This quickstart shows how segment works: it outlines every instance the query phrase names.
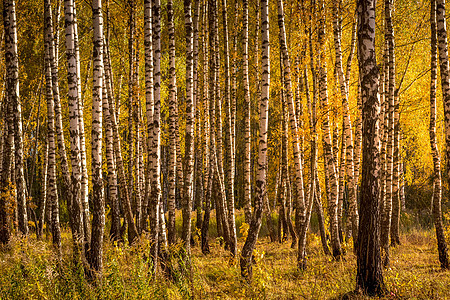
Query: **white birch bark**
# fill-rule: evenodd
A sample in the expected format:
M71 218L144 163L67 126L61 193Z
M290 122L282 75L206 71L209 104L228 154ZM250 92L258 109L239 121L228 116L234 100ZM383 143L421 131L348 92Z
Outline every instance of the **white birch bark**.
M71 155L72 172L71 177L71 203L72 233L77 252L81 254L82 260L84 250L81 242L84 238L83 205L81 197L81 186L82 172L80 148L80 136L79 99L78 86L79 74L77 66L77 59L75 39L75 32L76 22L74 4L74 0L65 0L64 4L65 8L65 22L67 69L68 86L69 90L68 93L69 113L70 127L69 131L70 135Z
M269 20L269 4L267 0L261 0L262 47L262 84L260 104L260 121L259 125L260 129L258 156L258 168L256 190L255 206L246 241L242 249L240 262L241 274L244 278L250 281L252 277L252 254L255 247L261 225L264 198L266 191L267 149L268 110L269 106L270 88L270 67Z
M92 6L93 14L93 42L94 46L93 57L93 74L92 117L92 133L91 137L92 151L92 179L93 191L92 195L93 209L92 232L89 258L91 267L101 276L103 268L103 239L105 223L105 205L103 185L102 154L103 127L102 122L102 103L104 96L103 85L104 75L103 52L103 23L102 4L101 0L93 0Z
M52 241L58 254L60 254L61 242L61 236L59 220L59 207L56 180L56 154L55 131L54 105L52 76L51 61L54 54L53 39L53 28L51 4L51 0L45 0L44 5L44 32L45 54L45 69L46 87L47 109L47 152L48 158L47 173L44 177L44 185L47 186L47 175L48 177L48 192L46 196L47 200L47 204L50 208L51 214ZM46 210L44 205L43 209L42 213Z

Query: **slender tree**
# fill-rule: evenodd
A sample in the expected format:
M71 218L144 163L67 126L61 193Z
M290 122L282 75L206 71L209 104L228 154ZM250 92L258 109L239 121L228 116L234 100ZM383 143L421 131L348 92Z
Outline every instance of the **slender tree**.
M75 29L77 25L75 15L74 0L65 0L64 4L65 8L65 24L66 46L67 68L67 77L69 90L68 95L70 127L71 162L72 166L71 183L71 206L72 232L76 255L81 255L82 260L84 253L84 244L80 242L84 240L83 204L81 197L81 182L82 176L80 146L80 128L79 105L78 80L79 74L77 66L78 64L77 59L75 37Z
M44 226L46 215L46 210L48 210L48 205L49 205L47 197L47 189L48 167L48 147L49 149L48 143L45 143L44 148L43 159L42 174L42 178L41 185L42 187L40 195L41 201L40 200L38 219L37 235L37 239L42 239L44 231Z
M116 160L114 153L114 148L113 127L112 118L110 114L109 102L114 101L114 97L112 81L112 72L110 64L110 60L107 42L103 44L104 52L104 80L103 80L105 96L102 100L103 110L103 118L105 126L105 138L106 158L108 173L108 197L111 204L111 221L110 236L112 240L116 241L120 240L120 235L121 219L118 192L118 184Z
M82 208L83 219L82 219L84 231L84 243L87 252L90 242L90 218L88 192L88 181L86 145L85 136L84 113L84 105L82 97L81 74L81 61L80 57L77 18L76 7L76 3L74 0L73 5L74 18L73 35L75 49L77 76L78 109L79 127L80 151L81 175L80 187Z
M73 213L72 209L73 207L72 203L73 199L71 184L71 174L69 170L69 162L67 156L66 143L62 121L61 104L59 86L59 65L58 61L59 45L58 23L60 16L60 7L59 5L60 1L58 1L57 17L54 26L55 30L52 38L53 40L54 51L50 51L50 60L52 76L52 92L54 100L55 120L55 126L58 148L59 158L62 177L62 184L61 189L67 192L62 194L62 200L66 200L68 212L69 212L69 222L72 226L72 221Z
M145 59L145 92L147 127L147 137L146 146L147 152L146 189L145 194L147 195L145 200L147 207L147 211L150 205L151 193L151 187L153 163L153 139L153 124L154 102L153 60L153 43L152 10L152 4L151 0L144 1L144 37ZM156 217L153 202L153 209L147 213L149 213L150 220L154 229L156 225L155 220ZM156 233L153 229L152 234L152 239L156 241ZM140 226L143 228L147 226Z
M5 34L5 51L6 85L5 83L6 96L6 100L8 107L7 115L9 120L10 133L14 133L14 157L12 159L15 164L15 169L12 169L14 180L16 186L15 190L17 205L18 228L21 234L28 235L28 223L25 188L26 188L24 173L23 150L22 113L19 89L19 62L17 48L17 30L16 9L15 0L4 0L3 5L4 26ZM5 244L9 240L8 225L2 222L2 226L5 233ZM7 189L8 182L5 180L3 188ZM3 218L1 215L2 221L7 221L9 217ZM10 169L8 167L3 170Z
M244 163L243 167L244 181L244 193L243 202L245 218L246 223L250 223L252 214L251 191L251 136L251 106L250 97L249 74L248 49L248 30L249 32L248 0L243 0L243 30L244 34L243 47L243 65L244 97L244 139L245 143L244 150Z
M185 147L185 169L183 197L183 224L182 237L184 244L187 259L190 260L191 219L191 213L193 201L193 169L194 161L193 157L194 147L195 108L193 104L193 34L191 10L191 0L184 0L184 10L186 39L186 124Z
M394 108L395 86L395 72L394 35L392 19L393 0L385 0L385 23L386 27L385 38L387 43L389 71L388 74L388 91L386 101L388 101L387 105L388 109L385 114L387 119L387 154L386 162L387 166L386 171L386 192L382 215L381 232L381 245L384 251L384 259L383 263L385 266L389 265L389 239L391 224L393 193L393 182L394 164L393 160L394 152Z
M174 244L176 239L175 222L176 173L176 162L177 150L176 146L178 138L178 134L176 128L176 120L177 116L176 112L177 92L176 80L175 41L174 16L173 1L169 0L167 6L169 38L169 136L170 134L169 143L168 179L169 181L168 210L168 221L167 225L168 233L168 240L170 244Z
M300 224L304 224L305 212L305 200L303 184L303 164L300 149L298 129L297 124L298 126L295 110L295 105L292 92L291 80L290 76L291 72L289 53L287 48L285 27L283 1L281 0L277 0L278 8L278 18L279 34L280 50L282 54L282 58L284 67L283 71L284 87L288 104L289 112L289 118L291 130L293 151L295 170L295 181L297 193L298 193L296 207L297 207L296 222Z
M249 281L252 279L252 263L253 251L255 247L261 225L262 218L263 202L267 187L266 179L267 153L267 139L269 99L270 95L269 91L270 85L270 61L269 57L270 53L269 34L269 4L267 0L261 0L261 6L262 62L262 84L260 104L259 138L258 161L258 168L256 184L255 208L252 217L247 237L241 253L240 268L241 266L241 275Z
M54 107L53 89L51 64L51 60L54 55L49 53L54 52L53 37L53 28L51 4L51 0L45 0L44 5L44 31L45 53L45 69L46 87L47 109L47 139L48 147L47 151L48 158L47 173L48 179L48 190L47 195L48 201L48 205L51 211L51 215L52 241L58 253L60 252L61 242L61 236L59 220L59 209L58 196L56 182L56 154L55 131L55 120L54 116L55 112ZM45 210L45 204L42 208L42 217ZM47 185L47 182L44 181L44 185ZM44 175L44 180L47 180L47 179Z
M233 118L232 113L233 113L231 101L231 87L230 64L230 59L228 25L227 0L222 0L222 13L223 27L224 49L225 55L224 59L225 63L224 65L225 79L225 93L224 97L225 101L225 108L226 122L225 126L226 130L225 139L226 171L226 189L227 209L228 213L227 216L229 228L229 244L230 250L233 256L236 256L237 252L237 238L235 220L234 198L235 166L235 159L234 146L235 142L233 136Z
M356 242L356 234L358 230L358 214L356 197L357 195L355 187L356 182L354 179L354 164L353 133L348 101L349 91L348 81L350 79L345 77L350 75L351 62L354 45L354 40L352 37L352 42L351 51L347 65L347 71L345 76L342 65L341 37L342 33L341 20L339 20L339 9L341 5L341 1L334 2L333 11L334 15L333 20L335 51L336 60L335 65L339 82L343 108L343 142L341 158L346 155L345 169L342 165L340 166L346 170L347 180L349 187L349 206L354 242ZM339 191L343 193L344 190L343 186ZM344 147L346 152L344 156Z
M447 245L445 238L441 212L442 185L441 184L440 155L437 145L436 130L436 92L437 70L437 38L436 15L436 0L431 0L430 22L431 28L431 68L430 91L430 122L429 129L431 150L433 157L434 174L433 183L432 210L435 227L438 248L439 260L442 268L446 269L450 268Z
M341 255L341 247L338 232L338 221L337 217L338 201L338 193L339 189L338 182L335 156L333 152L332 140L330 131L329 118L329 110L327 81L327 66L325 58L324 40L325 36L325 19L324 2L321 0L319 7L320 14L318 30L318 41L319 45L323 45L319 49L319 65L318 70L319 84L319 97L324 115L322 125L323 130L324 166L326 172L326 176L328 180L329 192L327 193L330 222L331 243L332 253L335 258L339 258Z
M201 245L202 253L206 254L210 252L208 240L209 223L210 217L213 174L215 140L214 119L214 103L213 99L215 95L214 91L214 58L212 49L213 37L209 29L213 28L214 18L214 12L211 10L212 0L207 0L204 5L204 17L205 21L203 50L204 54L204 66L203 70L204 74L204 89L203 102L205 113L204 120L206 124L204 129L205 135L205 150L204 154L205 158L205 174L204 185L206 189L205 194L205 200L203 209L204 213L201 232ZM211 57L211 63L209 60Z
M150 253L153 263L152 272L155 274L156 270L158 251L159 218L158 209L161 196L161 184L160 180L161 168L161 141L160 118L160 112L161 104L160 100L161 82L161 73L160 69L161 61L161 5L160 0L153 0L151 13L152 18L153 52L153 75L154 83L153 88L154 94L154 109L152 117L152 147L152 162L150 171L151 185L151 192L149 204L150 213L151 245Z
M93 208L92 233L89 259L91 267L100 275L103 269L103 239L105 223L105 205L103 185L102 154L102 102L104 97L103 84L104 77L103 54L103 23L102 4L101 0L93 0L92 11L93 9L93 26L94 30L93 41L94 46L93 57L93 87L92 128L92 135L91 139L92 147L92 176L93 194L92 192Z

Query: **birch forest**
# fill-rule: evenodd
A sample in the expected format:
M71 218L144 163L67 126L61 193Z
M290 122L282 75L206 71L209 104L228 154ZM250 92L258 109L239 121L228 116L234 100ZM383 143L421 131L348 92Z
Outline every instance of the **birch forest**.
M450 7L442 0L20 0L1 0L0 62L0 299L450 299L450 261L447 244L450 238L450 70L446 22Z

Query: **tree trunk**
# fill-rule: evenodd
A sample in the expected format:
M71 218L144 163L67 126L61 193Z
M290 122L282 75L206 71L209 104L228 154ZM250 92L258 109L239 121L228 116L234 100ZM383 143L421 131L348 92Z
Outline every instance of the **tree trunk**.
M28 235L28 223L25 191L26 187L24 175L23 160L23 144L22 121L22 116L19 89L19 64L17 48L17 27L16 17L15 0L5 0L3 4L4 16L5 44L5 58L6 80L5 91L6 89L6 101L11 109L9 117L13 123L9 123L9 126L14 126L11 129L14 134L14 154L15 168L13 172L14 179L16 186L15 191L17 204L18 224L18 228L21 234ZM5 241L10 239L5 236ZM6 227L9 225L1 224ZM5 188L7 183L5 181Z
M285 27L284 20L283 0L277 0L278 12L278 18L279 34L280 50L282 54L282 58L284 67L283 71L284 87L288 104L289 112L289 118L291 130L293 153L295 169L295 182L297 193L298 193L296 207L297 211L296 216L296 223L301 224L305 224L305 200L303 184L303 163L300 151L298 127L293 96L292 94L291 77L291 71L289 53L287 48Z
M442 189L441 180L440 157L439 150L437 146L436 129L436 95L437 61L437 38L436 15L436 0L431 0L430 24L431 26L431 69L430 92L430 122L429 129L431 149L433 157L434 174L433 183L432 210L436 233L439 258L441 268L446 269L450 268L447 245L445 238L442 216L441 207Z
M337 171L335 163L335 159L333 152L329 121L328 93L327 88L327 72L325 54L325 49L321 46L319 52L319 94L323 113L325 114L322 125L323 131L324 165L330 188L329 193L327 193L328 199L328 204L330 219L331 244L333 255L336 259L339 259L341 255L341 246L338 234L338 221L337 217L338 199L338 193L339 189L337 175ZM324 45L325 31L325 14L323 0L320 5L320 13L318 37L319 45Z
M190 249L191 227L191 214L193 202L193 170L194 158L193 160L194 145L195 109L193 101L193 34L191 10L191 0L184 0L184 10L186 38L186 124L185 147L185 158L184 162L185 168L183 190L183 207L182 212L183 218L182 239L184 243L185 252L187 261L190 261Z
M394 35L392 19L393 0L385 0L385 12L386 28L385 37L388 47L388 61L389 65L388 80L388 97L384 100L388 102L388 110L386 115L388 127L387 130L387 155L386 162L387 166L386 171L386 195L383 207L381 229L381 246L384 251L384 266L389 266L389 237L391 225L392 207L393 178L394 168L393 160L394 148L394 108L395 86L395 72Z
M175 212L176 182L176 161L177 151L176 146L178 139L178 134L176 128L176 117L177 119L176 108L177 96L175 54L175 37L174 20L173 1L169 0L167 5L169 38L169 137L169 146L168 177L169 184L168 207L168 221L167 225L168 233L168 238L169 244L174 244L176 240L175 221Z
M87 251L90 243L90 220L88 196L88 180L86 155L85 129L84 122L84 104L82 100L81 73L81 63L79 49L78 28L77 24L76 1L74 1L73 4L74 19L73 36L75 48L77 76L78 109L80 149L81 176L80 187L80 194L82 206L84 239L86 249Z
M60 164L62 175L62 183L61 190L65 191L67 192L62 194L62 200L66 200L69 217L69 224L72 224L73 212L73 205L72 203L73 197L71 189L71 177L69 169L69 165L66 148L64 132L62 122L61 104L59 87L58 56L59 41L58 28L58 22L55 22L55 29L53 37L54 53L50 50L50 60L52 76L52 86L54 102L55 118L55 127L57 139L59 155ZM59 6L58 4L58 20L59 18Z
M91 268L101 277L103 269L103 239L105 224L105 205L103 185L102 154L102 107L102 101L107 92L103 90L104 71L103 62L103 21L101 0L93 0L93 29L94 27L93 40L94 47L93 56L93 94L92 99L93 103L92 112L92 133L91 137L92 149L92 179L93 191L92 195L93 209L92 231L90 253L89 257Z
M48 156L49 148L48 143L45 143L43 157L42 177L41 186L41 201L39 207L39 211L37 229L37 239L42 239L43 237L43 230L45 219L45 213L48 208L49 204L47 200L48 199L47 194L48 196L47 189L48 167Z
M55 132L54 105L51 63L52 57L54 57L53 32L51 1L47 0L44 3L44 14L45 22L44 26L45 58L46 97L47 99L47 148L48 157L47 174L43 177L46 181L48 173L48 193L47 192L48 205L51 211L52 241L58 254L60 255L61 247L61 236L59 220L59 209L58 196L56 182L56 153ZM42 212L42 225L45 208L45 203ZM44 181L44 185L47 185L47 182Z
M392 215L390 235L391 237L391 246L400 245L399 226L400 228L400 216L401 212L400 193L400 153L399 149L400 145L400 133L399 110L399 98L396 91L394 101L394 135L393 168L393 176L392 199Z
M150 170L151 186L151 194L149 204L150 215L151 241L150 255L152 259L152 273L154 274L156 270L158 251L159 219L158 212L158 208L161 197L161 185L160 181L161 173L161 141L160 118L161 104L160 100L161 82L161 73L160 69L161 61L161 5L160 0L152 0L152 14L153 56L153 76L154 84L153 88L154 92L154 109L152 119L152 139L151 137L152 145L152 165Z
M244 193L243 202L245 218L245 223L250 224L252 214L251 181L251 104L250 97L249 74L248 49L248 30L249 32L248 0L243 0L243 30L244 34L243 49L243 66L244 98L244 149L244 164L243 168L244 180L243 184L244 186ZM258 56L259 52L254 55Z
M279 221L283 226L283 235L279 230L279 236L280 242L286 240L289 232L288 225L288 218L290 221L290 215L287 214L286 207L286 201L290 192L289 176L288 167L289 163L288 158L288 127L289 113L290 112L286 111L287 105L287 96L283 89L285 85L285 79L283 75L281 78L281 83L283 87L281 91L282 115L282 127L281 150L281 176L282 188L283 192L279 195L284 195L279 198L280 213L279 214ZM282 59L280 59L281 74L283 74L285 67ZM293 231L293 240L296 240L296 235ZM301 210L301 208L297 206L297 210Z
M79 103L78 80L79 74L77 66L78 57L76 51L75 35L77 24L75 14L75 5L73 0L65 0L65 24L66 46L68 88L69 88L68 97L70 128L71 162L72 166L71 183L71 207L72 231L74 246L74 256L80 256L84 261L84 243L80 242L84 240L84 236L83 205L81 195L81 188L82 172L80 148L80 130Z
M250 282L252 277L253 251L255 247L261 225L264 195L267 191L266 173L267 159L267 140L268 118L270 78L270 61L269 57L270 53L269 34L269 4L267 0L261 0L262 48L262 84L260 104L260 116L259 127L260 131L259 138L258 163L258 169L256 183L255 209L253 213L247 237L241 253L240 267L242 276Z
M344 75L342 64L341 39L342 31L342 27L338 9L341 5L341 1L334 4L334 16L333 20L336 63L336 68L338 76L343 107L343 137L344 135L342 148L345 142L346 167L345 165L349 194L349 199L348 199L354 246L355 248L356 236L358 229L358 220L357 195L355 186L358 180L354 180L354 160L353 137L353 131L351 121L348 101L349 91L349 79L351 67L351 62L354 50L354 46L356 42L353 32L357 32L356 31L354 26L352 30L352 42L349 58L347 63L346 78ZM344 156L344 149L341 154ZM342 193L344 189L342 184ZM340 168L344 168L342 164Z
M154 163L153 154L153 125L154 103L154 92L153 69L153 39L152 16L152 4L151 0L146 0L144 3L144 36L145 58L145 94L146 106L147 128L147 138L146 145L147 157L146 180L146 198L145 200L150 221L153 222L150 226L156 226L156 218L155 209L156 203L151 202L151 186L153 178L152 168ZM155 240L157 239L156 233L154 229L158 227L152 227L152 239ZM152 206L152 209L148 210L148 206ZM151 249L155 252L155 247Z
M201 4L201 0L195 0L195 10L193 18L193 25L194 31L193 36L194 40L193 45L193 104L195 108L195 130L194 137L195 135L194 168L194 178L193 182L194 188L194 199L196 211L196 226L195 235L199 237L198 233L201 228L203 195L202 176L201 149L202 149L201 140L200 123L201 125L201 104L199 100L201 94L199 86L198 64L199 50L199 26L200 20L199 20Z
M203 44L203 95L204 123L202 127L204 134L204 153L205 167L204 176L205 198L203 209L204 213L201 231L201 245L202 253L206 254L210 252L207 236L208 236L211 205L212 180L213 176L211 164L213 163L212 156L214 145L214 129L212 125L211 110L213 110L213 106L211 106L212 98L214 87L213 83L214 75L209 63L209 54L211 47L208 43L208 39L211 43L211 35L208 36L214 18L209 8L209 1L205 1L203 7L204 7L203 11L204 27L202 40Z
M117 169L113 146L114 144L113 130L112 117L111 118L109 103L114 101L114 95L112 83L112 73L110 63L109 48L106 42L104 45L104 57L105 71L104 76L105 96L102 101L103 109L103 116L106 129L105 130L106 146L105 144L108 175L109 198L111 205L111 221L110 236L113 241L120 241L120 229L121 223L120 208L118 194L118 186Z
M361 95L363 106L363 130L362 134L363 140L363 152L360 214L357 247L357 263L356 290L369 295L382 295L385 291L382 269L380 249L379 225L379 210L378 206L379 198L379 173L380 169L379 154L379 138L378 117L380 105L377 95L378 89L378 69L375 54L375 14L376 0L358 0L358 46L361 87Z
M226 122L225 129L226 127L225 142L225 152L227 165L226 170L227 174L225 187L226 187L227 210L228 212L227 216L229 229L229 249L233 256L236 256L237 252L237 240L235 218L234 200L235 164L234 142L232 129L233 125L232 120L231 94L230 69L230 63L228 29L228 24L227 20L228 16L227 11L227 0L222 0L222 13L225 57L225 66L224 70L225 74L225 108Z

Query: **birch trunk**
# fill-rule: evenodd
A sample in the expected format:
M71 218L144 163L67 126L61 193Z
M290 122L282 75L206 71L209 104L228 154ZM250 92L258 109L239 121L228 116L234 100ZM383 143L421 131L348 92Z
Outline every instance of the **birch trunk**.
M267 0L261 0L262 48L262 84L260 104L260 116L259 127L260 131L259 138L258 161L258 168L256 184L255 211L254 209L247 237L241 253L240 267L242 276L250 282L252 277L253 251L255 247L261 225L263 204L264 197L266 192L267 148L268 113L270 92L270 67L269 20L269 4Z
M396 89L394 100L394 137L393 164L393 174L392 197L392 213L390 233L391 239L391 246L400 245L399 226L400 228L400 218L401 210L400 195L399 190L400 192L400 153L399 149L400 145L400 138L399 105L399 99L398 94Z
M193 160L194 144L195 108L193 104L193 37L191 9L191 0L184 0L184 9L186 40L186 124L185 147L185 158L184 162L185 168L183 196L183 211L182 209L183 219L182 239L183 241L187 260L190 261L190 249L191 227L191 215L193 200L193 168L194 158Z
M204 62L203 73L204 88L203 92L204 120L205 124L203 128L205 135L204 143L205 147L204 156L205 161L204 184L206 191L205 200L203 209L204 213L201 232L201 245L202 253L206 254L210 252L208 240L209 222L210 218L212 181L213 175L211 166L213 162L212 155L214 147L214 129L211 111L214 112L214 107L212 103L214 88L213 79L214 81L214 74L212 68L210 68L209 57L212 57L211 44L212 37L209 30L212 26L214 17L208 6L212 3L209 1L205 1L203 6L204 8L204 20L203 43L203 64Z
M66 200L69 217L69 223L72 224L72 219L73 215L72 210L72 205L73 198L71 184L71 175L69 169L69 164L67 156L67 152L65 142L65 136L62 123L62 118L59 85L58 57L59 39L57 22L55 22L55 30L52 38L53 42L54 52L50 51L50 60L52 76L52 90L54 102L55 118L55 126L58 148L60 164L62 175L62 184L61 189L67 192L62 195L64 200ZM58 8L58 20L59 18L59 6Z
M284 68L283 76L284 82L284 88L286 93L289 112L289 118L291 130L293 153L295 169L295 182L297 193L297 201L296 205L297 209L296 218L296 223L304 224L305 212L305 200L303 184L303 164L300 149L296 113L294 101L292 93L291 72L289 53L287 48L285 27L284 18L283 0L277 0L278 14L279 40Z
M15 172L13 171L14 176L17 206L18 222L18 228L21 234L28 235L28 223L25 191L26 187L24 174L23 161L23 142L21 105L19 89L19 64L17 48L17 24L16 17L15 0L7 0L3 2L4 18L5 42L5 53L6 84L5 86L7 103L11 106L10 117L13 122L8 125L13 126L14 140L14 151Z
M441 180L440 157L439 150L437 146L436 129L436 99L437 65L437 52L438 48L437 41L436 12L436 0L431 0L430 24L431 26L431 68L430 91L430 122L429 129L431 150L433 157L434 174L433 183L432 210L436 233L439 258L441 268L446 269L450 268L447 245L445 238L441 209L442 187ZM440 6L441 14L446 14L442 10L443 6Z
M113 127L112 118L110 114L110 110L109 103L114 101L114 96L112 82L112 73L110 63L109 48L106 42L104 45L104 65L105 63L104 83L106 95L102 101L103 109L103 118L106 129L105 128L106 153L106 157L108 173L108 177L109 197L111 205L111 223L110 236L113 241L120 241L120 229L121 223L120 208L118 194L118 188L117 169L114 151L114 146Z
M351 52L348 59L346 77L344 76L344 72L342 66L342 61L341 40L342 30L341 23L339 19L338 5L340 8L341 2L340 0L339 2L334 4L334 14L333 23L334 31L335 51L336 61L335 65L339 81L343 107L343 136L344 134L342 147L345 148L345 152L346 160L345 165L349 193L348 197L350 216L352 227L353 241L356 242L356 234L358 231L358 212L355 186L357 182L354 178L354 160L353 137L353 132L348 102L349 90L349 85L348 87L350 73L352 56L355 40L352 33L352 39ZM342 156L344 156L344 151L342 151ZM343 185L341 190L343 191Z
M243 49L243 71L244 93L244 145L244 183L244 193L243 202L245 218L245 223L250 224L252 212L251 183L251 104L250 97L249 74L248 49L248 30L249 32L248 0L243 0L243 30L244 34ZM256 56L258 56L257 52Z
M61 236L59 220L59 207L56 180L56 154L55 131L54 107L52 75L51 64L52 56L54 56L53 35L53 28L51 4L51 0L45 0L44 5L44 32L45 54L45 71L46 87L47 109L47 144L46 148L48 157L47 173L44 177L44 185L47 185L46 181L48 176L48 192L46 196L48 200L48 205L51 210L51 215L52 241L58 254L60 254L61 248ZM45 211L45 203L44 205L42 213ZM42 215L42 224L43 222L43 213Z
M322 125L323 131L324 165L330 188L328 195L328 204L330 219L331 244L333 256L338 260L341 255L341 247L338 234L338 221L337 217L338 199L338 193L339 189L337 175L337 170L333 153L332 141L331 137L329 121L329 110L327 84L327 71L325 56L325 50L321 47L319 51L319 95L324 116ZM318 35L319 45L324 45L325 32L324 7L323 1L322 0L320 10L322 15L319 20Z
M2 163L1 186L0 217L0 241L3 245L7 245L9 243L11 236L11 215L10 208L13 204L13 200L9 194L11 191L10 183L11 185L11 165L13 157L14 129L12 125L13 123L12 107L9 95L9 91L7 88L5 95L5 104L3 105L5 108L5 135L3 147L3 159ZM10 23L10 18L7 13L5 13L4 22L5 28L8 28ZM4 5L4 11L7 12L9 7ZM7 72L6 78L9 79L9 75ZM9 84L4 86L9 88Z
M102 129L102 102L104 97L103 84L104 77L103 54L103 20L101 0L93 0L92 11L93 9L93 42L94 46L93 57L93 92L92 99L93 103L92 110L92 134L91 138L92 148L92 179L93 191L92 195L93 209L92 232L90 252L90 266L101 276L103 269L103 239L105 223L105 203L103 185L102 154L102 142L103 136Z
M195 130L194 137L195 135L194 167L194 199L196 211L196 236L199 236L198 233L201 227L203 194L202 177L202 165L200 161L201 157L201 136L200 129L201 117L200 96L201 94L199 86L199 72L198 68L199 62L199 31L201 0L195 0L195 10L193 18L193 39L194 37L193 47L193 104L195 108Z
M69 89L68 93L69 113L70 127L69 131L70 135L72 172L71 177L71 204L72 232L75 248L75 255L81 255L81 259L84 260L84 244L80 241L84 240L83 204L81 196L81 188L82 172L80 148L80 132L79 103L78 83L79 77L75 38L76 26L77 26L75 14L74 0L65 0L64 4L65 8L65 24L66 46L67 68L68 87Z
M361 87L361 95L363 106L363 151L360 222L357 245L357 264L356 289L368 295L381 295L385 293L380 250L379 225L379 180L380 172L379 149L380 142L379 135L379 114L380 104L377 96L378 90L378 71L375 53L375 0L358 0L358 46Z
M385 267L389 265L389 235L391 226L392 206L393 176L394 170L393 157L394 151L393 152L394 141L394 108L395 86L395 73L394 34L392 20L393 0L385 0L385 10L386 30L385 37L388 47L388 61L389 65L388 82L388 96L386 100L388 101L388 111L386 116L388 125L387 132L388 137L387 144L387 155L386 162L387 166L386 171L386 195L382 213L381 234L381 246L384 251L384 259L383 263Z
M225 140L225 151L227 166L226 170L227 174L226 179L226 189L227 209L228 213L227 215L229 230L229 243L230 251L234 257L237 253L237 240L235 220L234 200L234 189L235 175L234 171L235 167L235 158L234 147L235 141L233 138L233 121L231 99L230 63L228 25L227 0L222 0L222 14L223 26L225 61L224 69L225 75L225 104L224 102L225 107L226 123L225 127L226 131Z
M150 255L151 255L153 264L152 269L153 275L156 271L158 248L159 223L158 207L161 197L161 184L160 180L161 168L160 162L161 154L161 142L160 119L160 114L161 104L160 100L161 84L161 73L160 69L161 59L161 5L160 0L153 0L151 13L152 13L153 59L153 77L154 83L153 87L154 95L154 109L152 119L152 147L152 163L150 171L151 185L151 194L149 204L150 215L151 241ZM147 61L146 63L151 63Z
M83 218L84 236L84 242L87 248L90 242L90 220L89 213L88 190L88 180L86 156L85 128L84 123L84 104L82 100L81 73L81 65L79 50L78 28L77 23L76 3L74 0L73 5L74 17L73 38L74 36L75 53L76 57L77 79L78 107L79 128L80 150L81 174L81 183L80 187Z
M169 244L174 244L176 240L175 221L175 212L176 182L176 160L177 152L176 145L178 140L178 136L176 128L176 120L177 116L176 112L177 92L176 80L175 49L175 37L174 20L173 1L169 0L167 5L168 17L169 45L169 137L169 146L168 177L169 183L168 208L168 221L167 225L168 233L168 238Z
M153 174L151 171L153 167L153 125L154 103L154 96L153 63L154 65L153 56L153 43L152 10L152 4L151 0L146 0L144 3L144 37L145 59L145 93L146 107L147 129L147 139L146 143L147 147L147 157L146 180L146 198L145 200L150 220L153 220L151 226L156 226L155 203L151 203L151 183ZM152 230L153 234L152 239L156 241L156 233ZM151 204L153 207L150 212L148 208Z

